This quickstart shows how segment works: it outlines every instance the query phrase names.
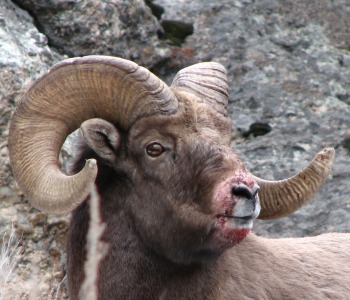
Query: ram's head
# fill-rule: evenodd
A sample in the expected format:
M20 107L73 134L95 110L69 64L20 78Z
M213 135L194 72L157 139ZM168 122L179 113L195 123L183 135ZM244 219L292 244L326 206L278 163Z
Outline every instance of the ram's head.
M258 217L268 219L288 215L300 207L312 196L328 175L333 157L333 149L324 149L308 167L292 178L275 182L266 181L253 176L230 148L230 134L231 124L226 111L228 92L226 71L220 64L212 62L197 64L179 71L170 88L150 72L132 62L117 58L98 56L90 56L65 60L55 66L38 80L25 94L15 113L11 124L9 146L13 172L20 186L35 207L48 212L59 213L68 212L76 208L86 199L97 176L97 184L102 196L102 212L123 210L146 245L176 262L186 262L216 255L241 241L252 228L253 220ZM89 147L78 159L84 164L76 175L68 176L61 172L58 161L60 149L67 136L79 127L84 140Z

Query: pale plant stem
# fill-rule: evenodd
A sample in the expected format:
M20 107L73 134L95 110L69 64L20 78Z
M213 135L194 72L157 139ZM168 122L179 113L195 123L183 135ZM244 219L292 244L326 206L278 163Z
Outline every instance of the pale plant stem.
M90 219L89 228L87 236L87 259L84 266L85 278L80 290L79 295L79 299L83 300L85 299L94 300L98 300L98 289L97 284L99 269L99 264L106 254L108 249L108 244L101 240L103 234L106 226L101 220L100 211L100 198L97 191L95 185L91 192L89 201L90 209Z
M12 225L11 231L7 240L6 233L3 235L0 259L0 300L3 299L5 293L4 290L8 284L11 279L11 276L15 267L16 262L15 257L19 251L19 247L20 239L16 241L16 236L15 230L13 224Z

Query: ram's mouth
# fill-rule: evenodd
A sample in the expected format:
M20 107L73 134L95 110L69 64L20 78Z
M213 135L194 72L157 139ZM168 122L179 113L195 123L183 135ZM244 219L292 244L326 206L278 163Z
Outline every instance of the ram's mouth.
M260 211L260 207L258 205L254 211L250 212L246 214L242 213L236 213L229 211L225 211L224 213L220 213L216 215L216 219L215 226L218 231L218 235L222 248L225 249L229 248L238 244L248 236L253 227L253 223Z
M234 219L246 221L255 219L255 217L251 216L253 215L239 217L231 215L223 214L219 214L215 217L219 218L223 218Z
M253 218L248 218L234 217L230 215L220 214L216 216L215 226L214 226L216 234L215 235L217 239L217 245L221 250L225 250L234 246L238 244L247 237L251 230L253 226Z
M252 229L253 223L253 222L255 218L253 215L248 216L238 217L231 215L221 214L216 215L217 223L223 225L224 223L226 227L230 227L233 229Z
M225 212L217 214L216 217L219 221L221 219L229 221L234 224L238 227L242 226L244 227L252 225L254 220L257 218L260 212L260 204L261 203L257 202L254 208L250 210L240 210L232 212L231 210L225 210Z

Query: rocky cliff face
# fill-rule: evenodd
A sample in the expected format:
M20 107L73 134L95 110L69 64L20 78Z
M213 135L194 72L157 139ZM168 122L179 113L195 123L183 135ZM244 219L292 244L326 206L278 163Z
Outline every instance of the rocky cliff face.
M60 280L64 273L64 258L62 252L67 224L66 219L40 214L23 200L11 177L6 140L10 116L22 93L30 83L53 64L66 57L93 54L115 55L130 59L149 68L169 83L179 69L196 62L213 60L222 63L228 70L230 89L229 109L233 126L232 147L243 157L252 173L267 179L279 179L295 174L324 146L336 147L336 159L332 176L310 204L287 218L266 222L258 222L255 227L258 234L275 237L312 235L329 231L350 231L350 59L350 3L345 0L336 1L326 0L315 1L289 0L225 0L216 2L205 0L108 1L42 0L2 0L0 7L0 200L0 233L8 230L12 221L23 235L22 242L25 247L22 263L24 278L31 273L24 261L39 251L41 256L29 260L39 259L41 276L49 268L57 271L55 280Z

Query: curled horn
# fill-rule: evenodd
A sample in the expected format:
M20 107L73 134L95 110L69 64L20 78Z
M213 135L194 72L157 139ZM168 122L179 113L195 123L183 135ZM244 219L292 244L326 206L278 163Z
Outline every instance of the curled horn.
M214 113L210 113L208 109L205 109L202 113L210 114L209 119L215 122L211 126L215 127L215 129L219 131L224 140L230 141L231 127L231 123L227 116L228 94L227 70L220 64L215 62L203 62L185 68L179 71L175 77L171 86L171 88L175 94L180 93L188 93L195 97L191 97L195 102L204 104L210 107Z
M316 192L323 183L329 174L334 158L334 149L328 148L320 152L306 168L296 175L288 179L277 181L269 181L261 179L253 175L254 178L260 187L259 195L261 204L261 212L259 218L264 219L270 219L282 217L292 213L304 205ZM228 87L226 70L221 64L213 62L204 62L180 70L174 79L171 88L174 92L183 91L190 93L196 96L195 101L201 103L205 103L215 110L220 115L227 119ZM225 121L221 120L222 125L218 129L222 131L222 136L225 137L230 133L230 126L225 126Z
M267 181L254 176L254 178L260 187L259 196L262 209L259 216L260 219L274 219L289 215L301 207L313 196L329 175L334 159L334 154L335 152L333 148L325 148L315 156L311 163L300 172L294 176L290 178L278 181Z
M221 64L213 62L203 62L190 66L179 71L175 77L171 86L172 89L179 89L183 91L187 91L197 96L197 100L198 102L207 104L213 108L219 113L226 117L227 117L228 91L227 73L225 68Z
M139 118L154 114L172 114L176 112L178 107L178 102L174 94L166 84L146 69L130 61L118 58L103 56L89 56L81 58L67 59L55 65L45 74L39 78L23 96L13 116L10 127L9 145L10 157L13 173L19 185L35 207L48 212L61 213L70 211L76 207L86 198L97 175L97 168L95 160L88 160L83 170L72 176L68 176L62 173L59 167L58 159L60 150L64 141L69 134L78 128L85 120L93 118L102 118L126 130Z

